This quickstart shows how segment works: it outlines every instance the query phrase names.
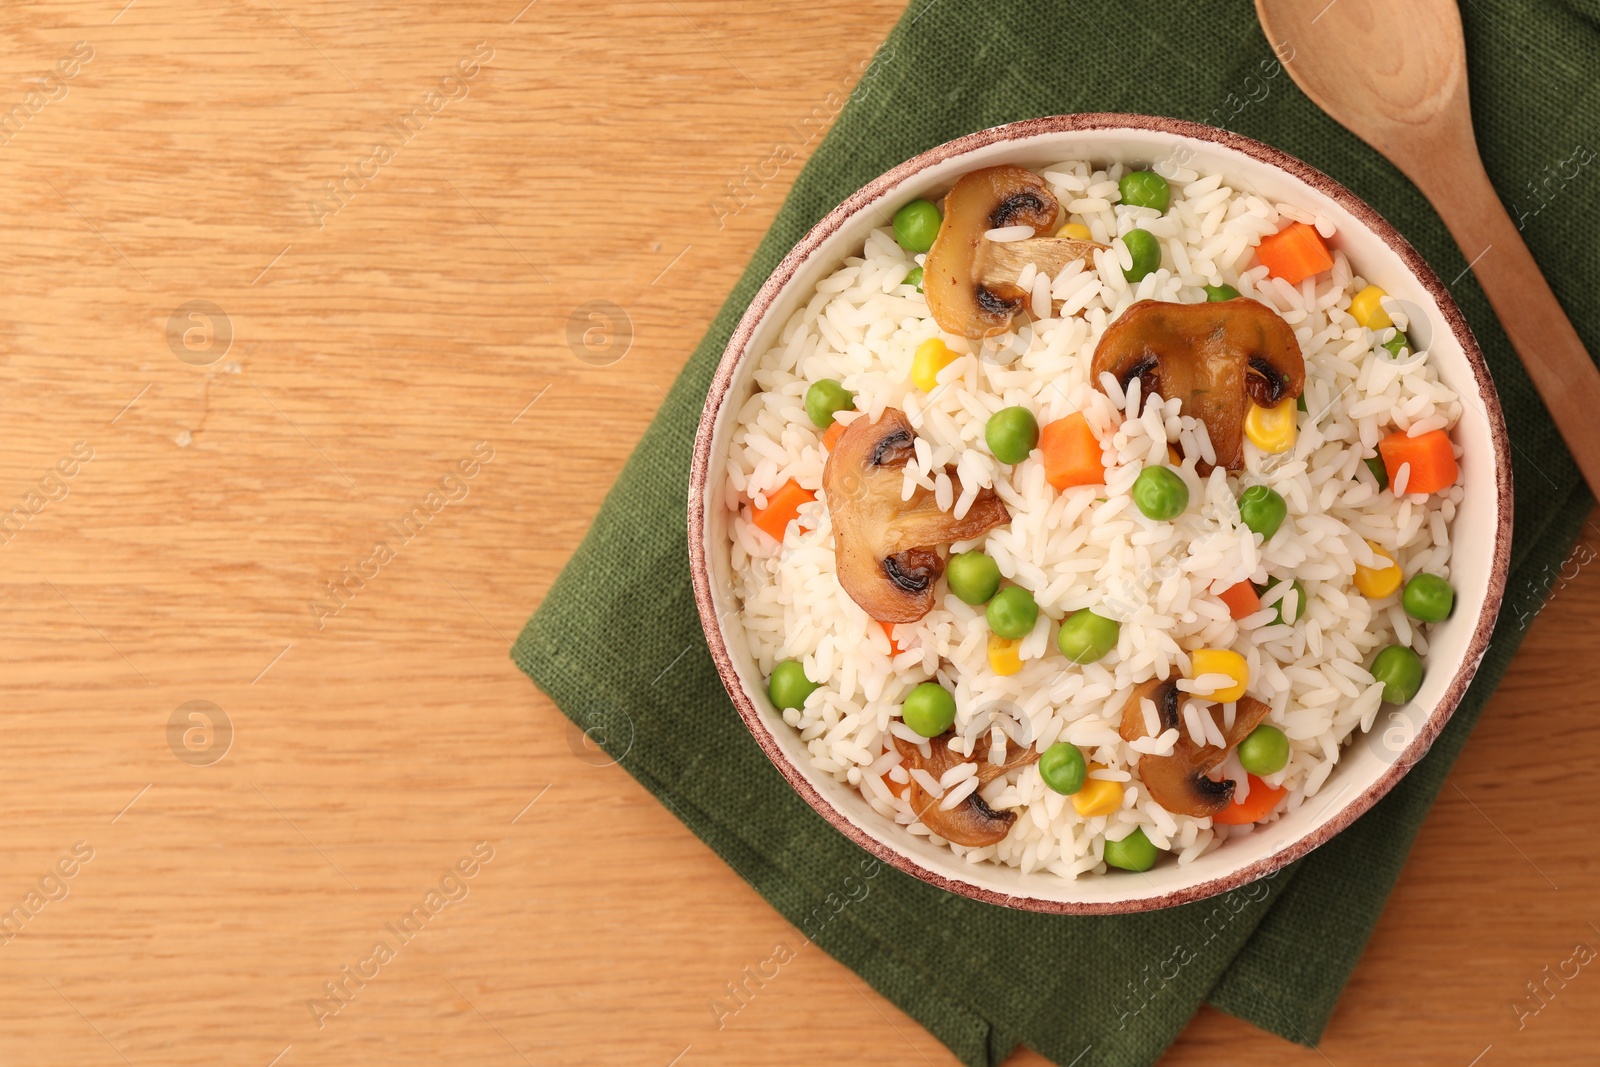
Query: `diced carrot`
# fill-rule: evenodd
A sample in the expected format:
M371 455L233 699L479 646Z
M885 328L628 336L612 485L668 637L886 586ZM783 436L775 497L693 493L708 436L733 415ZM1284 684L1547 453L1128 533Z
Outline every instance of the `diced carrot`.
M1229 609L1231 618L1236 620L1244 618L1260 610L1261 606L1260 598L1252 583L1246 580L1230 587L1217 595Z
M889 642L891 647L891 654L897 655L904 651L895 639L893 632L895 624L881 620L877 620Z
M1402 431L1396 432L1379 441L1378 448L1387 472L1390 486L1394 488L1401 465L1410 464L1404 493L1433 493L1451 487L1460 473L1449 436L1444 430L1434 430L1412 438Z
M881 776L883 782L890 792L898 798L903 796L909 790L912 783L909 781L905 783L896 783L887 773Z
M1047 481L1059 491L1075 486L1103 483L1105 470L1101 446L1082 413L1075 413L1045 425L1041 432L1038 445L1043 457Z
M847 428L845 424L835 420L824 433L822 439L823 448L831 452L834 448L839 438Z
M755 525L778 541L782 541L789 523L798 517L799 508L804 504L815 500L815 494L802 488L792 478L778 489L767 494L768 506L764 509L752 509L752 519Z
M1257 822L1268 815L1286 795L1287 789L1271 787L1252 773L1249 777L1249 795L1242 803L1237 801L1229 805L1221 812L1212 817L1214 824L1231 825L1243 825Z
M1294 222L1277 233L1263 238L1256 249L1260 262L1268 267L1270 274L1296 286L1304 279L1333 267L1333 259L1320 235L1313 227L1304 223Z

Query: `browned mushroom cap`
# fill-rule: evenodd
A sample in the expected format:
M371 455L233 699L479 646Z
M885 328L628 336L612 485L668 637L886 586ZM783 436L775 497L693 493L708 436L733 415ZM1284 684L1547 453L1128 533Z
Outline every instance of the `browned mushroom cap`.
M943 222L925 261L923 288L932 316L944 331L977 340L1006 331L1014 315L1029 301L1030 293L1015 284L1025 264L1032 263L1052 277L1073 260L1083 258L1102 246L1092 242L1046 236L1011 242L993 242L984 237L989 229L1027 224L1040 233L1052 233L1059 214L1059 203L1039 176L1019 166L1003 165L972 171L958 180L945 198Z
M1226 759L1228 752L1259 725L1271 711L1269 705L1248 696L1239 699L1232 728L1224 732L1225 748L1195 745L1183 727L1180 710L1184 696L1176 687L1176 678L1166 680L1154 679L1137 686L1125 706L1118 734L1127 742L1148 735L1141 702L1145 697L1155 702L1162 731L1175 728L1181 732L1170 756L1141 755L1138 762L1139 776L1153 800L1171 813L1203 818L1223 811L1232 800L1236 784L1232 779L1215 780L1208 776ZM1212 715L1215 709L1206 706L1200 714Z
M838 580L844 589L873 619L893 623L914 622L927 614L934 604L935 586L946 565L936 548L950 542L971 539L1009 521L1009 514L992 489L981 489L963 519L939 509L933 492L919 487L909 500L902 500L903 468L914 452L914 435L905 414L897 409L886 409L875 424L863 417L851 423L833 447L823 473L823 487L834 533ZM962 490L953 469L947 469L957 496Z
M940 808L941 800L926 793L913 777L904 795L923 824L942 838L967 847L980 847L997 843L1006 836L1017 817L1013 811L996 812L975 791L950 810ZM977 762L976 775L981 784L987 784L1006 772L1036 761L1040 754L1031 747L1011 750L1002 765L994 765L986 759L976 760L951 751L948 746L953 734L947 733L929 741L931 756L924 758L919 746L895 736L894 744L909 768L922 769L937 779L962 762Z
M1105 330L1091 362L1093 379L1103 388L1099 375L1108 371L1125 391L1133 377L1141 379L1143 396L1155 392L1167 399L1179 398L1184 413L1205 422L1218 465L1235 470L1243 466L1243 421L1251 401L1268 408L1301 395L1305 374L1304 359L1292 329L1276 312L1256 301L1244 297L1213 303L1136 302Z

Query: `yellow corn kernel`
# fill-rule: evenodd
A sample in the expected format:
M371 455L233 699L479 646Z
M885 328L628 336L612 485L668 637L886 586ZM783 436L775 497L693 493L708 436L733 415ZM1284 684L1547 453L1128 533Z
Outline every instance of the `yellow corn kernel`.
M1233 679L1235 684L1225 689L1214 691L1207 699L1220 703L1234 702L1244 696L1249 679L1248 665L1243 657L1234 651L1223 649L1201 649L1191 653L1191 667L1193 679L1208 674L1223 674Z
M1120 809L1124 794L1123 783L1088 777L1079 791L1070 797L1072 804L1080 816L1087 817L1110 815ZM1092 763L1088 765L1090 771L1104 769L1101 765Z
M1387 562L1387 566L1369 568L1358 564L1355 571L1354 582L1360 592L1369 599L1379 599L1392 595L1401 585L1403 578L1402 570L1389 554L1369 539L1368 544L1379 559Z
M991 670L998 675L1005 676L1013 675L1019 672L1023 665L1019 653L1020 641L1010 640L991 633L988 638L987 654Z
M1174 467L1182 466L1182 458L1174 447L1170 445L1167 448L1167 454L1170 464Z
M1393 326L1393 321L1381 304L1381 299L1387 295L1385 291L1375 285L1369 285L1353 297L1349 309L1351 315L1359 325L1376 331Z
M960 357L953 352L938 338L930 338L920 344L915 353L912 368L912 380L917 387L925 392L932 392L938 385L937 375L941 370Z
M1068 223L1058 231L1057 237L1086 241L1092 240L1092 235L1088 227L1080 223Z
M1264 408L1251 401L1244 422L1244 432L1248 439L1264 452L1275 454L1286 452L1293 448L1297 432L1297 404L1295 399L1287 399L1272 408Z

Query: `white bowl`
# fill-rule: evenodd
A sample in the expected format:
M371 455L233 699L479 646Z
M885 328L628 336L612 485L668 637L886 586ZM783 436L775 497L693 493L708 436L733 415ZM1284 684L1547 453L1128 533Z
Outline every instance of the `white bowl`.
M975 133L918 155L857 192L819 222L784 259L756 295L728 345L709 392L695 447L689 498L689 543L697 601L710 650L729 694L758 743L794 788L826 819L879 859L952 892L1011 907L1055 913L1121 913L1172 906L1227 891L1273 872L1331 838L1379 800L1429 748L1462 697L1486 649L1500 604L1509 559L1512 501L1508 441L1496 394L1481 353L1445 287L1408 243L1372 209L1323 173L1270 146L1218 129L1166 118L1115 114L1086 114L1033 119ZM1401 708L1386 704L1371 732L1356 734L1321 791L1293 812L1186 865L1160 864L1143 875L1084 876L1071 882L1049 872L1029 873L992 863L970 864L876 813L854 789L814 769L799 736L772 707L738 621L730 569L729 514L721 505L727 446L738 410L753 391L753 370L792 313L846 257L858 254L871 228L885 225L896 207L916 198L937 198L967 171L1004 162L1037 169L1068 159L1147 165L1168 159L1194 170L1222 173L1230 185L1324 214L1338 230L1334 240L1360 274L1402 301L1410 315L1409 333L1428 353L1442 380L1462 397L1465 411L1452 436L1461 447L1465 496L1452 526L1455 612L1430 632L1424 682L1415 699Z

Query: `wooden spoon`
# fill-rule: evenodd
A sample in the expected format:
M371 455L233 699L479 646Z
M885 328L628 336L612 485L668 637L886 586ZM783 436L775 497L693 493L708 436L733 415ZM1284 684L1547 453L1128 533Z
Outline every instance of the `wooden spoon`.
M1544 278L1484 170L1475 142L1469 104L1463 31L1456 0L1409 0L1401 4L1371 0L1255 0L1258 18L1292 78L1321 109L1397 165L1431 201L1464 254L1592 491L1600 492L1600 374Z

